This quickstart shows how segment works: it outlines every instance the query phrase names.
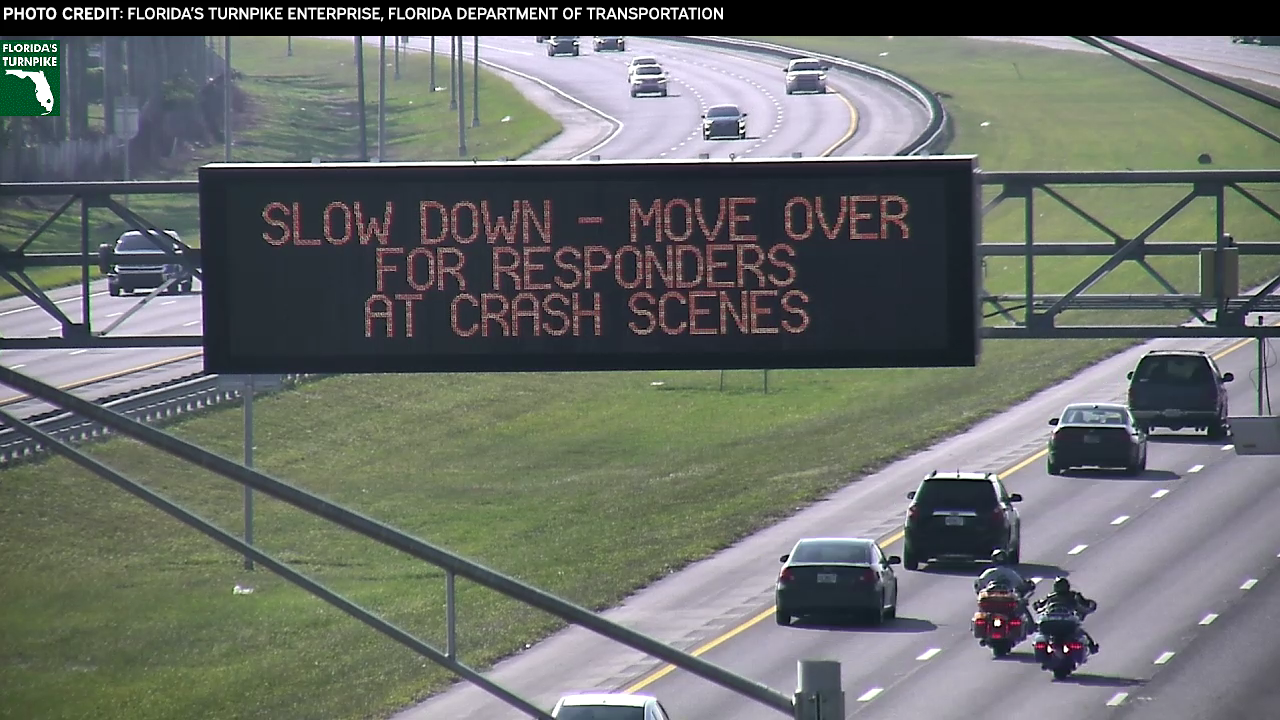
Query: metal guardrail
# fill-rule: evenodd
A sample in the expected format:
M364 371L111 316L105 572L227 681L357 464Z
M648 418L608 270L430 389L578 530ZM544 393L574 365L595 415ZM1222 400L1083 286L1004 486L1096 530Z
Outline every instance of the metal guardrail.
M241 391L224 389L217 376L200 375L196 377L187 377L98 399L95 403L134 419L150 423L173 419L179 415L239 399ZM79 442L107 435L108 431L99 424L72 413L54 409L31 417L25 420L59 439L70 442ZM0 432L0 467L9 466L38 457L44 453L44 447L10 428L2 428ZM292 388L304 381L318 379L325 376L313 374L291 374L284 376L284 388ZM263 395L273 391L258 391Z
M744 40L722 36L654 36L669 40L680 41L720 48L741 50L778 56L789 60L798 57L812 57L825 61L831 66L891 85L909 95L921 104L929 114L929 122L924 131L914 140L895 154L901 156L936 154L944 151L952 138L952 120L944 105L935 93L907 77L870 65L830 55L765 42Z

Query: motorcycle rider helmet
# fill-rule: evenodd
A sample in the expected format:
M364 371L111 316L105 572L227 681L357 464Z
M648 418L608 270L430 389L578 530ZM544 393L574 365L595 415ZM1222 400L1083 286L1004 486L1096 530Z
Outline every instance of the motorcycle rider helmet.
M1066 577L1060 577L1055 579L1052 586L1052 593L1069 593L1071 590L1071 585L1069 581Z
M998 565L1004 565L1008 563L1008 555L1001 549L996 549L991 554L991 563Z

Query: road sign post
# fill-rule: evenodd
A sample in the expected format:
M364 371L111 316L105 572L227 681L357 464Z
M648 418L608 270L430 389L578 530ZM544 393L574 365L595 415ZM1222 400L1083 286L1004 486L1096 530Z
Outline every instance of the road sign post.
M843 720L845 716L844 694L841 687L840 662L823 660L800 660L798 664L798 688L795 694L795 720Z
M253 468L254 426L254 396L258 390L277 390L283 382L283 377L279 375L221 375L218 383L224 390L240 392L243 400L243 463L245 467ZM244 540L246 544L253 545L253 531L254 499L252 490L247 484L244 488ZM254 571L254 561L247 555L244 559L244 569Z

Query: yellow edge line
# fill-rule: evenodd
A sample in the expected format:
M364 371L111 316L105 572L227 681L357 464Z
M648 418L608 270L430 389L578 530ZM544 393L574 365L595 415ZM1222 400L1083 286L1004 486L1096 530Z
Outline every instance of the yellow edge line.
M188 354L106 374L60 386L60 390L66 391L110 380L172 364L202 356L202 351L197 351ZM14 396L0 400L0 407L9 405L31 399L31 396L23 394Z
M848 107L850 115L850 123L848 131L834 144L826 150L821 153L820 157L828 157L840 147L850 140L856 132L859 126L859 114L854 104L841 93L837 92L836 96Z
M690 654L696 657L700 656L761 622L775 613L776 605L771 607L694 650ZM673 665L668 664L630 686L623 692L636 693L668 675L677 668ZM999 473L999 477L1003 479L1023 469L1047 455L1047 450L1041 450ZM1253 339L1244 339L1213 356L1215 360L1219 360L1251 343ZM878 541L883 546L888 546L901 540L904 534L904 530L896 530Z

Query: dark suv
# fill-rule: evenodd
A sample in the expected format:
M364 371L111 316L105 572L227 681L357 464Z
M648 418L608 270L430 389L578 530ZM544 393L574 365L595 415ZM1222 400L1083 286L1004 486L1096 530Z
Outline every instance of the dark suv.
M1142 357L1133 371L1129 372L1128 406L1137 423L1145 432L1158 426L1176 431L1185 428L1205 430L1211 439L1225 439L1228 434L1228 394L1225 385L1235 379L1232 373L1222 373L1210 355L1203 351L1151 351Z
M560 55L570 55L575 57L580 55L580 45L578 36L552 36L547 39L546 44L548 57L554 57Z
M168 282L167 292L171 294L186 294L192 292L193 278L192 272L173 255L183 255L183 247L179 236L175 231L152 229L154 235L166 235L171 239L173 256L156 245L152 238L136 230L124 232L114 244L104 244L99 247L99 269L107 276L109 293L113 297L126 293L133 293L141 289L157 288Z
M935 472L925 478L917 490L906 494L910 501L904 531L903 565L906 570L916 570L922 562L954 560L987 560L995 549L1003 549L1014 564L1020 562L1020 517L1013 504L1022 501L1021 494L1009 494L996 474L991 473Z

